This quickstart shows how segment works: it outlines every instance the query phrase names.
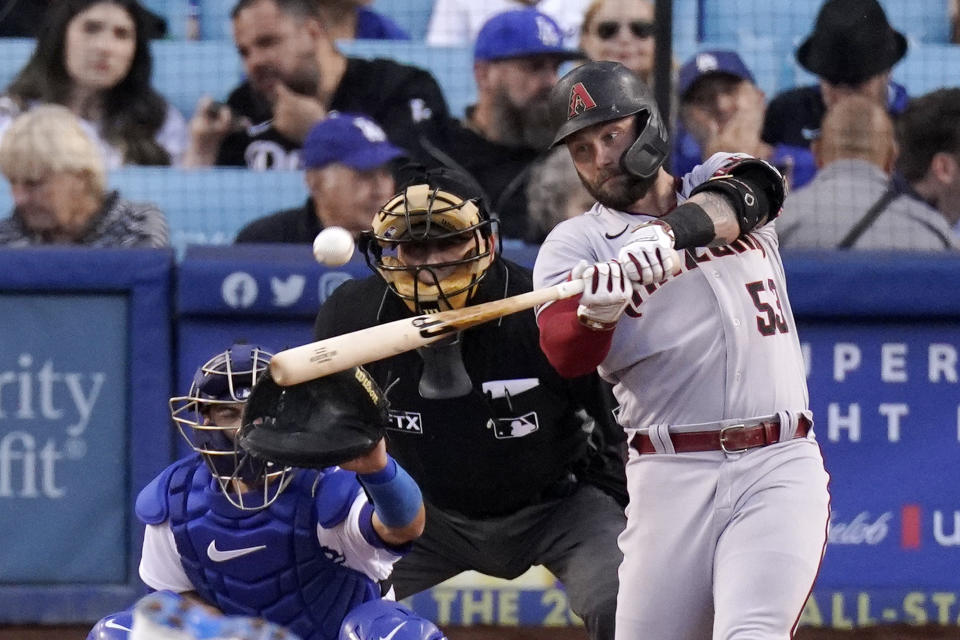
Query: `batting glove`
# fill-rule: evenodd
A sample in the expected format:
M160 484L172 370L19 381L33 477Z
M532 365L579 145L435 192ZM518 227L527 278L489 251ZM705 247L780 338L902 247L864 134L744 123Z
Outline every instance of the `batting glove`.
M618 254L618 260L623 266L623 270L630 281L643 285L657 284L665 280L667 276L679 271L679 257L674 248L674 234L668 225L657 222L652 222L637 226L629 236L629 242L621 248Z
M580 298L577 315L580 322L589 328L597 330L609 330L614 328L633 294L633 289L620 264L615 260L591 265L583 259L571 270L571 279L584 279L584 290Z

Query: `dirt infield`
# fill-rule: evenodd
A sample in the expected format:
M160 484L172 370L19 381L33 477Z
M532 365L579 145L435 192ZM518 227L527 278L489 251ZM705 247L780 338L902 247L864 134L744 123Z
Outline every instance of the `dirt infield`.
M960 627L892 625L849 631L803 628L796 635L795 640L960 640ZM586 640L587 636L581 628L522 628L474 626L470 627L449 627L446 631L450 640ZM33 626L0 626L0 640L84 640L90 625L45 627Z

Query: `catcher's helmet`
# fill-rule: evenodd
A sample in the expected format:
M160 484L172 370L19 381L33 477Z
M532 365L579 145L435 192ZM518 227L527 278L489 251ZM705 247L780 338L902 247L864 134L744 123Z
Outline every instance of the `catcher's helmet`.
M643 117L638 119L638 135L636 140L622 155L620 163L624 171L639 178L649 178L655 174L664 161L669 150L668 135L660 116L656 102L649 89L637 75L619 63L610 61L594 61L578 66L561 78L553 88L550 95L550 108L556 133L553 142L554 146L561 143L569 136L587 127L636 114Z
M405 606L393 601L377 599L363 603L351 610L342 622L338 640L381 640L386 637L395 640L446 640L446 636L434 623L417 615Z
M241 446L258 458L293 467L324 468L345 462L371 451L383 437L390 418L386 398L371 376L361 366L295 385L284 387L277 385L268 372L261 377L246 406L238 439Z
M369 266L381 275L395 293L402 298L411 310L418 313L441 311L465 306L495 258L497 244L493 238L491 218L482 189L468 174L445 168L426 170L419 168L398 193L379 210L372 223L372 230L361 235L360 244ZM467 243L471 243L457 259L438 263L408 264L401 257L402 246L420 243L435 243L441 247ZM421 280L421 274L427 274L428 284ZM453 270L440 276L438 270L447 271L449 267Z
M290 470L255 459L237 447L236 438L242 409L259 379L265 374L272 354L258 347L246 344L234 344L225 351L212 357L196 371L188 395L171 398L169 402L172 417L182 435L194 451L199 452L229 501L240 509L253 510L265 508L278 497L291 478ZM235 408L235 420L228 413L225 421L217 416L219 410Z

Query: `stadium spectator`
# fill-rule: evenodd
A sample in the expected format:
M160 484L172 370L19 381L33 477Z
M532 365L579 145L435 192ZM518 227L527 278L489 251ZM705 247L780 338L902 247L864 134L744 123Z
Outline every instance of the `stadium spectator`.
M797 49L796 58L801 66L818 77L818 85L788 89L772 99L767 107L761 138L770 145L782 145L793 159L794 174L812 173L813 159L808 146L818 134L826 109L846 95L857 94L873 99L895 117L907 106L907 90L891 80L891 68L906 54L907 42L903 35L891 27L878 0L827 0L819 11L813 31Z
M47 13L32 56L7 89L0 103L0 131L6 128L13 117L40 104L52 103L64 105L77 115L102 148L109 169L125 164L152 165L177 165L186 147L187 131L184 117L150 86L152 63L148 40L157 28L136 0L63 0L52 4Z
M493 16L481 29L474 46L474 76L477 88L477 103L468 108L464 121L448 119L438 148L425 145L436 163L469 172L480 183L499 218L499 229L504 237L521 239L525 237L527 222L526 186L532 164L544 154L552 139L547 100L550 90L557 81L557 71L562 61L583 58L582 52L565 48L559 26L553 19L534 8L507 11Z
M528 222L525 240L532 244L540 244L557 223L570 218L579 215L593 206L595 200L581 183L569 154L564 148L557 148L552 150L531 168L529 181L526 191L528 206Z
M129 202L106 188L106 171L100 151L74 115L65 107L58 105L41 105L14 119L0 143L0 169L9 182L14 206L11 216L0 221L0 247L23 247L37 245L72 245L101 248L106 247L151 248L169 246L167 222L162 212L153 205Z
M447 105L437 82L427 71L384 59L369 60L345 57L337 48L320 19L317 0L240 0L232 12L234 38L248 79L231 93L226 106L213 111L200 107L190 123L191 141L187 164L191 166L222 165L246 166L255 169L298 169L301 143L313 125L332 111L363 113L384 128L392 142L415 153L422 137L433 137L436 123L448 117ZM254 124L237 128L236 123L245 121Z
M958 232L960 223L960 88L947 88L934 91L911 101L897 122L897 133L901 148L898 164L899 172L909 185L910 192L937 209Z
M554 19L561 26L564 37L571 45L579 32L585 8L589 0L435 0L427 30L426 43L433 46L466 46L475 41L483 25L493 16L502 12L530 7L538 10Z
M948 16L951 24L950 37L950 41L955 44L960 44L960 0L951 0L948 9Z
M356 235L370 227L370 221L377 210L396 190L390 166L392 161L404 155L403 151L389 143L383 130L374 122L358 114L335 114L315 125L305 140L301 154L305 180L310 195L303 207L282 211L250 222L237 234L236 243L258 242L311 243L323 227L340 226Z
M580 31L580 46L590 60L606 60L619 62L638 75L648 86L652 86L654 65L655 41L653 4L648 0L592 0L585 11Z
M784 144L769 145L760 138L766 106L765 94L756 86L753 74L736 52L729 50L709 50L696 53L678 70L677 93L679 101L679 121L673 141L672 163L678 176L686 173L718 151L742 152L767 160L776 165L791 186L798 187L810 180L815 172L812 163L806 162L797 167L794 161L794 148Z
M410 36L390 18L367 7L373 0L319 0L319 14L320 20L333 40L376 39L409 40Z
M839 248L909 250L942 250L956 247L951 230L945 219L937 210L922 202L898 192L891 179L897 151L892 121L884 109L873 100L859 95L850 95L833 104L823 119L820 137L813 141L812 147L818 170L812 182L788 196L784 204L784 215L779 225L780 246L784 248Z

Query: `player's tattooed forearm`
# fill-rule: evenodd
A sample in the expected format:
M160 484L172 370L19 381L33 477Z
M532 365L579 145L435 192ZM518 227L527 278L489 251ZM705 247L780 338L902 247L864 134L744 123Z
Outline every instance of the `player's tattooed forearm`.
M715 192L700 192L691 197L690 201L701 206L714 223L715 236L708 246L719 246L728 244L736 239L740 234L740 229L734 208L724 196Z

